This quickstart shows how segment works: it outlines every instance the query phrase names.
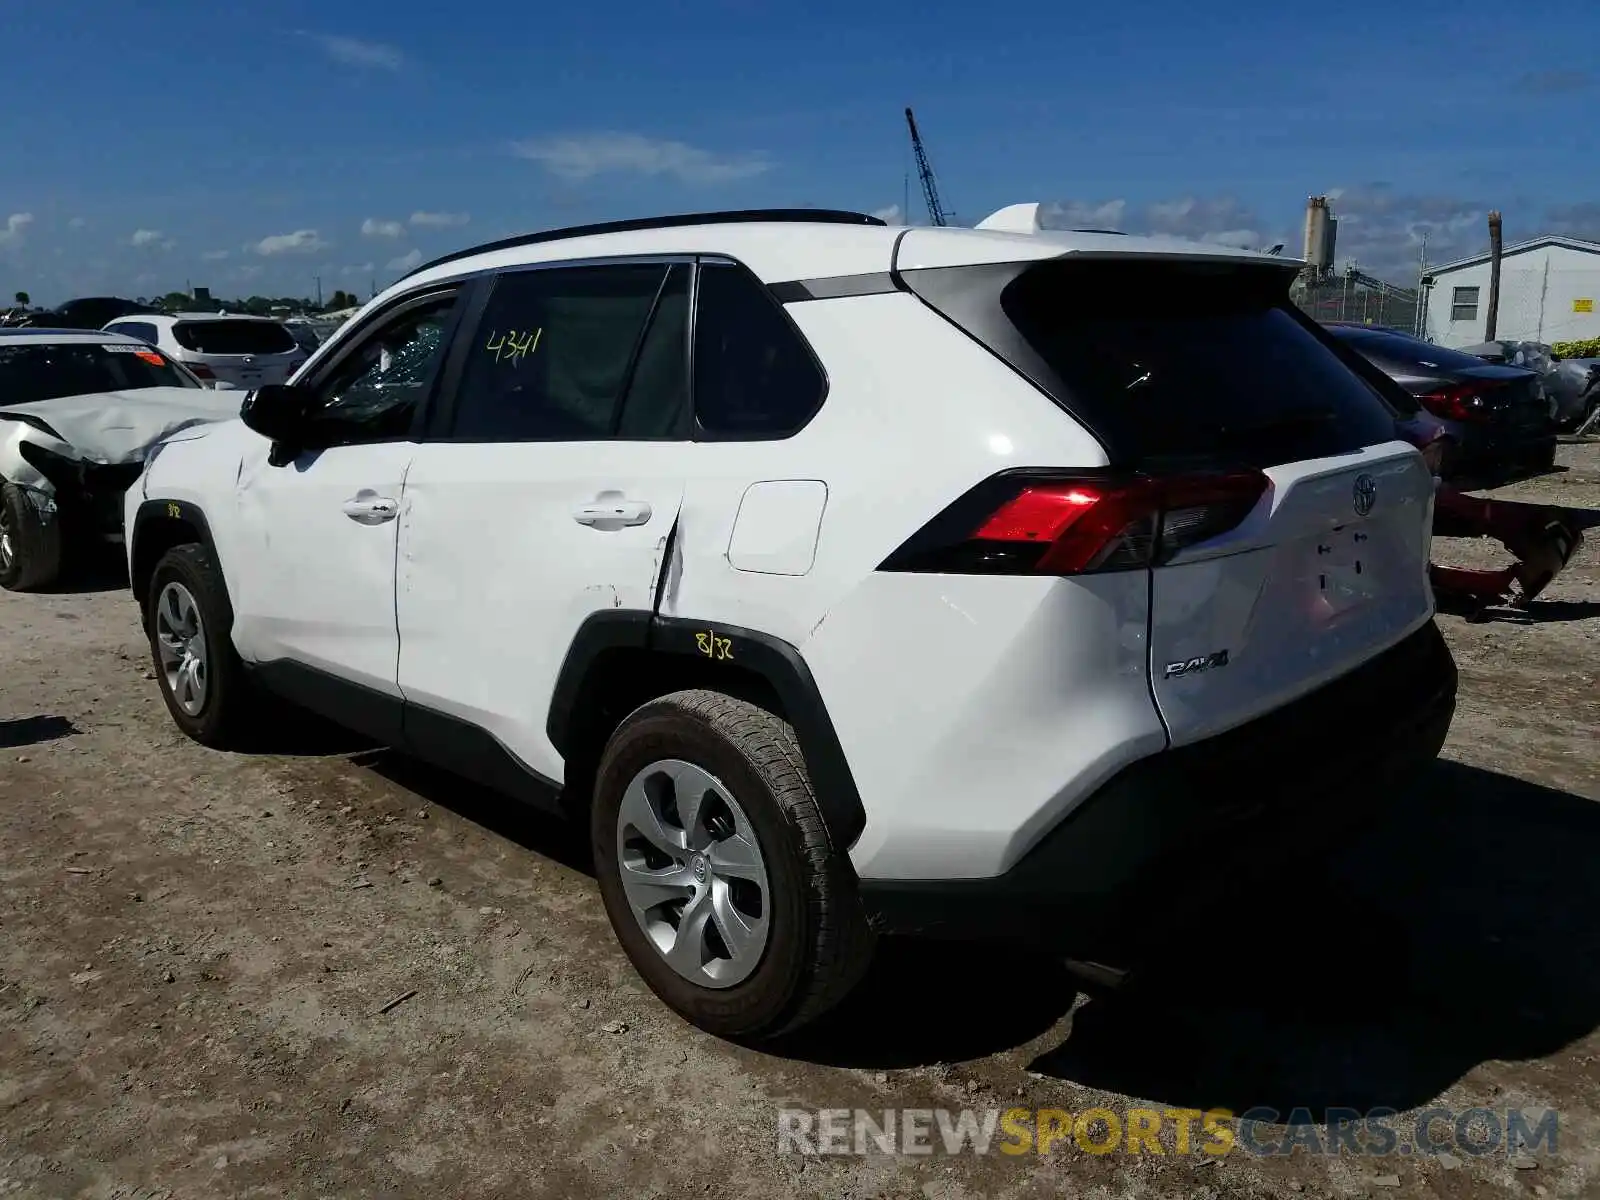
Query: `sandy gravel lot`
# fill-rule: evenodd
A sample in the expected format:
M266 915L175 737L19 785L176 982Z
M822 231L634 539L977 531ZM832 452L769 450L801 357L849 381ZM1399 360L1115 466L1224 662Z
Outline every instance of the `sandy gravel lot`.
M1388 818L1321 875L1278 880L1230 910L1172 914L1171 955L1116 995L1086 997L1057 964L998 949L887 944L860 998L800 1040L761 1054L718 1042L683 1026L642 989L613 943L577 838L475 789L311 726L281 729L277 753L243 756L206 752L174 731L154 689L130 596L112 580L46 596L0 598L0 1198L803 1196L1583 1196L1600 1191L1600 541L1595 537L1533 612L1476 623L1440 618L1462 670L1463 698L1445 758L1422 789L1395 798ZM1050 1156L805 1157L777 1152L779 1107L1114 1107L1146 1102L1157 1108L1555 1107L1560 1143L1513 1162L1504 1153L1454 1159L1085 1154L1067 1143ZM1563 446L1560 471L1506 493L1600 508L1600 445ZM1461 563L1484 558L1483 546L1450 544L1440 551Z

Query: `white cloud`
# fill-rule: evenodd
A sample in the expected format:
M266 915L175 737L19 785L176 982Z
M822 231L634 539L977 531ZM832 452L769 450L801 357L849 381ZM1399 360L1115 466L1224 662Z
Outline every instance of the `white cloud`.
M386 270L393 272L409 271L419 265L423 259L420 251L414 248L406 254L390 260L387 264Z
M270 256L286 254L312 253L326 248L331 244L320 238L317 230L304 229L285 234L268 236L251 246L245 247L262 256Z
M770 170L771 164L763 156L725 156L678 141L654 139L629 133L600 133L551 139L514 142L510 150L514 155L540 163L547 171L565 180L578 181L609 173L633 173L651 176L669 176L689 184L717 184L751 178Z
M898 225L903 224L905 219L899 204L893 204L886 207L873 210L871 215L880 219L891 225Z
M214 250L202 253L202 259L206 261L220 261L228 258L231 253L227 250Z
M363 236L375 237L398 238L404 234L405 228L402 222L395 220L382 220L369 217L363 221L360 231Z
M335 62L343 65L397 71L405 65L405 56L398 47L385 43L343 36L312 33L306 33L322 50L325 55Z
M1126 216L1127 202L1121 198L1101 202L1065 201L1041 206L1040 223L1046 227L1067 229L1084 228L1118 229L1122 226Z
M85 218L79 217L73 217L67 222L70 229L81 229L87 227L87 222Z
M417 211L411 214L410 220L411 226L422 227L452 227L466 225L470 220L470 215L466 213L432 212Z
M360 264L345 265L339 268L339 274L346 277L361 276L371 276L375 270L375 264L371 262Z
M134 232L130 239L130 244L135 247L157 247L167 250L173 249L177 244L175 239L169 238L160 231L147 229L139 229Z
M27 227L34 222L34 217L31 213L22 212L10 214L6 219L4 228L0 230L0 245L12 245L19 244L22 240Z
M1268 240L1262 224L1243 202L1231 196L1208 198L1183 197L1132 207L1125 199L1060 201L1043 206L1040 222L1049 229L1110 229L1136 234L1160 235L1235 247L1262 247Z

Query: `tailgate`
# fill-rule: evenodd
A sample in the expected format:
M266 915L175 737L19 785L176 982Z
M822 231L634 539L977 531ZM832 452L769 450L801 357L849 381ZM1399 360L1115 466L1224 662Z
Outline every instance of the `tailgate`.
M1175 747L1231 728L1291 701L1357 667L1403 639L1432 616L1433 601L1427 578L1433 495L1433 479L1414 448L1390 442L1355 454L1266 468L1271 487L1249 518L1230 532L1186 551L1151 573L1151 676L1153 693Z

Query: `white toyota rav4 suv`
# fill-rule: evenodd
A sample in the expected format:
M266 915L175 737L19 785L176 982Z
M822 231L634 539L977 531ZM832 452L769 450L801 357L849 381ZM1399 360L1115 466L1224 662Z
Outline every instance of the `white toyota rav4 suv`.
M1198 834L1276 828L1306 817L1311 834L1437 754L1454 711L1456 670L1434 624L1427 570L1433 489L1424 459L1396 436L1384 380L1288 303L1295 263L1227 248L1099 233L1043 232L1026 205L971 229L895 228L858 214L810 210L705 214L584 227L509 239L427 264L374 299L285 384L246 397L240 419L177 435L153 452L126 505L130 571L165 701L180 728L208 746L237 745L261 689L507 793L587 820L603 903L627 956L662 1000L705 1030L748 1039L790 1030L826 1010L859 979L878 931L1048 936L1073 956L1105 961L1156 882L1192 878Z

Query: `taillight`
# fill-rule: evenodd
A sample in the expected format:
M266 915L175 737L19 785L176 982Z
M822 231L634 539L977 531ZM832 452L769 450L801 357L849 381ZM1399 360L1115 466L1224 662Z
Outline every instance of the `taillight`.
M191 373L203 381L214 381L217 377L211 368L203 364L195 363L186 364Z
M1463 384L1450 386L1417 396L1419 401L1425 409L1436 416L1447 419L1468 422L1482 420L1487 414L1486 401L1475 385Z
M1182 549L1236 528L1252 511L1270 484L1265 474L1255 471L1167 476L1066 474L1040 471L1008 472L990 478L945 509L884 561L881 570L953 573L1075 575L1161 565Z

